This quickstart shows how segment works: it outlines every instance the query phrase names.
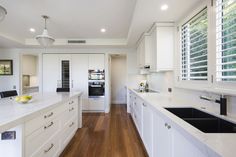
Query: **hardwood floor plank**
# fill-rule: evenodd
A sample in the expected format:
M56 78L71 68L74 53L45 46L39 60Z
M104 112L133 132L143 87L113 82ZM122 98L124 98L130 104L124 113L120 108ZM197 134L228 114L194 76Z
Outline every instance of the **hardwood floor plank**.
M126 111L126 105L112 105L111 112L107 114L101 113L83 113L83 128L79 129L76 134L70 142L69 144L63 152L60 157L148 157L139 136L130 115Z

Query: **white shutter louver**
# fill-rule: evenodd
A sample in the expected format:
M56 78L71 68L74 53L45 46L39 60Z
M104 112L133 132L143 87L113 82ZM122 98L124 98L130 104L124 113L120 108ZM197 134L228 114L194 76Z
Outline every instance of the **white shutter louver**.
M216 7L216 43L217 47L216 62L216 73L217 81L236 81L236 0L217 0Z
M182 54L181 58L182 68L181 72L182 80L207 80L208 68L207 53L208 55L207 46L207 33L208 25L207 12L207 8L205 8L183 25L182 24L181 32L181 36Z

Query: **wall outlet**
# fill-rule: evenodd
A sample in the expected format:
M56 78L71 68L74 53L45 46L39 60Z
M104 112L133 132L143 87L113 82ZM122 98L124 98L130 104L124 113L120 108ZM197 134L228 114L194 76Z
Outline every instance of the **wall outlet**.
M5 131L7 132L3 132L1 135L1 140L15 140L16 138L16 131Z
M172 93L170 92L172 92L172 88L168 88L168 92Z

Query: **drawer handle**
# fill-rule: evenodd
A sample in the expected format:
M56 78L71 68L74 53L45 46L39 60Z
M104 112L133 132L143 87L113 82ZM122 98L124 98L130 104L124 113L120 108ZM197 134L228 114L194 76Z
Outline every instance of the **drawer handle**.
M69 102L69 105L74 103L74 101L70 101L72 102Z
M167 125L169 124L165 123L165 127L169 126Z
M45 119L50 117L54 114L53 113L52 111L50 114L44 116Z
M71 127L74 125L74 122L73 122L68 126Z
M167 127L167 129L171 129L171 126L169 124L165 123L165 127Z
M54 146L54 144L51 144L51 145L48 149L44 150L44 153L48 153Z
M44 129L46 129L50 127L55 123L51 122L48 126L44 126Z
M146 107L148 106L143 103L143 106Z
M73 106L70 110L69 108L69 112L73 111L74 109L74 108Z

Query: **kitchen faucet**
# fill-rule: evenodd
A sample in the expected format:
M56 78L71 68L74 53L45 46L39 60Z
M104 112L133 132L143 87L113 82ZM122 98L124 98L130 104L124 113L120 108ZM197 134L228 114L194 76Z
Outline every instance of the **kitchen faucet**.
M223 95L222 94L219 100L218 99L214 99L206 96L200 96L200 100L201 99L214 102L217 103L221 104L220 105L220 115L227 115L227 100L225 96Z

